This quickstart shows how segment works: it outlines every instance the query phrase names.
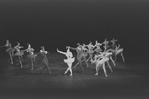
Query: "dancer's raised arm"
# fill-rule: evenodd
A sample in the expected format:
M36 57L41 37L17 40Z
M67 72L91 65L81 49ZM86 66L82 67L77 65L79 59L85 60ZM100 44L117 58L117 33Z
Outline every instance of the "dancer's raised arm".
M6 40L6 44L1 46L0 47L0 48L4 47L8 47L9 45L9 40Z
M115 50L117 50L121 47L120 46L121 45L116 46Z
M94 47L103 45L96 40L95 43Z
M5 46L8 47L10 43L9 44L9 40L6 40L6 42Z
M117 40L113 38L112 41L111 39L112 44L116 44L115 43Z
M61 53L62 54L66 55L66 52L59 51L57 48L57 52Z

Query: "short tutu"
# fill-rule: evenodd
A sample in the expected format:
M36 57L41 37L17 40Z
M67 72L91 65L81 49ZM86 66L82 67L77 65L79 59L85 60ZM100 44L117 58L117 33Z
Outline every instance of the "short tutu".
M68 59L64 59L64 62L67 63L73 63L75 60L75 58L70 58Z

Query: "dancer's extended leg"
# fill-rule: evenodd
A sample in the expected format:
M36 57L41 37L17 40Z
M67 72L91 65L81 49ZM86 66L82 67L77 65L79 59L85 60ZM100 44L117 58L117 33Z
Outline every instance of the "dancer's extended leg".
M19 57L19 61L21 66L21 68L23 68L22 61L21 62L21 58L22 57L18 56Z
M9 53L11 64L13 64L13 61L11 53Z
M115 55L115 57L114 61L116 61L117 57L117 55Z
M96 66L96 74L94 75L98 75L99 68L100 64L99 64L97 65Z
M123 60L123 62L125 62L124 55L123 57L123 53L121 53L121 56Z
M51 73L48 62L45 58L44 63L45 63L47 68L49 72L50 75Z
M80 61L79 59L78 62L74 67L75 69L76 67L76 66L80 65L82 69L83 72L84 70L84 69L82 65L82 62L85 60Z
M107 72L106 74L105 63L101 64L103 65L103 68L105 76L108 77Z
M108 66L112 73L113 71L108 61L106 62Z
M70 76L74 75L72 73L72 63L69 63L68 66L70 72Z
M65 74L68 72L69 68L68 67L64 73Z
M33 70L33 59L31 57L31 66L32 66L31 70Z
M87 66L88 67L89 67L87 61L85 57L83 57L84 60Z
M116 65L111 55L110 58L110 59L114 65L115 67Z

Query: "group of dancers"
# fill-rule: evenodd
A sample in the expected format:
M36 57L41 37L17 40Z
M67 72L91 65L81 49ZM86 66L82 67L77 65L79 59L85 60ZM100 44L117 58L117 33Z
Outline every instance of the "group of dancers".
M110 59L114 65L115 67L116 65L115 63L117 55L120 54L123 60L123 62L125 62L123 54L123 48L120 48L120 45L117 45L115 42L118 40L113 39L109 41L108 42L106 38L104 41L105 42L99 43L96 39L94 46L91 41L88 45L87 45L83 43L82 45L79 43L77 43L77 47L76 48L68 46L66 46L67 51L66 52L60 51L61 50L57 49L57 52L63 54L68 58L63 60L68 66L68 67L64 73L64 74L68 73L68 71L70 72L70 76L74 75L73 74L72 69L72 65L75 61L76 60L78 61L74 68L76 68L76 66L80 65L82 69L83 72L84 70L84 69L82 65L83 60L87 66L88 68L89 66L89 61L92 65L94 63L96 67L96 74L94 75L98 75L99 68L102 67L104 71L104 73L106 77L108 76L106 72L105 64L106 62L108 66L112 73L112 69L109 63ZM31 66L32 66L31 70L33 70L34 63L36 58L38 54L42 54L44 56L43 61L46 65L43 69L47 68L50 74L51 72L49 67L49 63L47 58L46 55L49 52L47 51L46 51L44 46L41 46L41 50L37 53L34 53L34 50L28 42L27 46L28 45L27 49L21 50L24 47L19 44L19 41L16 46L12 47L11 42L10 44L9 40L6 40L6 44L3 46L1 47L7 47L6 52L9 53L10 58L11 62L12 65L13 63L13 56L18 56L21 67L22 69L23 65L22 63L23 57L22 57L26 51L27 55L27 57L30 58L31 62ZM71 50L75 50L77 53L76 57L75 58ZM115 59L114 61L113 59L113 55Z
M67 50L66 52L59 51L57 48L57 52L61 53L62 54L66 55L67 59L64 59L64 61L68 66L68 67L64 74L66 74L69 70L70 72L70 76L72 76L73 75L72 70L72 65L75 60L75 58L70 50L74 50L78 53L77 54L76 58L78 62L74 67L76 68L77 65L80 65L82 69L83 72L84 70L82 64L83 60L86 64L88 68L89 67L88 62L92 63L91 64L95 63L96 67L96 74L94 75L98 75L99 68L102 67L104 71L104 73L106 77L108 76L106 72L105 64L106 62L108 66L112 73L113 71L109 63L110 59L115 67L116 66L115 62L118 54L119 55L120 54L123 60L123 62L125 62L123 54L123 48L120 48L120 45L118 45L114 42L118 41L113 38L113 39L109 41L108 42L106 38L104 41L105 42L99 43L96 39L95 44L94 46L91 41L88 45L84 44L80 45L82 44L78 43L76 48L70 47L71 46L66 46ZM113 55L115 59L113 61Z
M10 64L11 64L15 63L13 61L13 57L16 56L19 58L19 63L21 66L22 69L23 67L22 61L24 60L23 57L24 54L27 53L27 59L28 57L31 61L31 70L35 69L34 68L34 63L36 58L38 54L41 54L43 57L42 61L46 64L42 70L41 69L41 73L46 67L48 70L50 74L51 72L49 67L49 63L48 60L46 56L47 53L48 55L48 51L46 51L44 46L41 46L41 50L37 53L34 53L35 50L33 50L35 49L30 46L32 45L28 43L27 45L29 46L25 49L23 50L21 49L25 47L21 46L19 42L16 43L18 44L13 47L12 48L12 44L8 41L10 40L6 40L6 44L0 47L6 47L7 48L6 51L9 55L10 57Z

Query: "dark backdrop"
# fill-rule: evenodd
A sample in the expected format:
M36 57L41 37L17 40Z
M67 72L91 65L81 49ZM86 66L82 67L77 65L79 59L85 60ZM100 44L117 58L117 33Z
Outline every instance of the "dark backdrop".
M0 45L5 44L5 40L9 39L13 46L16 45L17 40L25 47L27 47L26 43L30 43L37 52L39 50L41 45L44 45L48 51L57 51L54 49L58 48L61 50L65 51L65 46L69 45L75 47L76 47L76 43L83 43L88 44L90 40L94 43L95 39L102 43L106 37L110 41L113 37L118 39L118 43L124 48L124 53L131 55L138 55L147 56L149 43L148 39L149 27L149 0L0 0ZM6 48L1 48L1 54Z

